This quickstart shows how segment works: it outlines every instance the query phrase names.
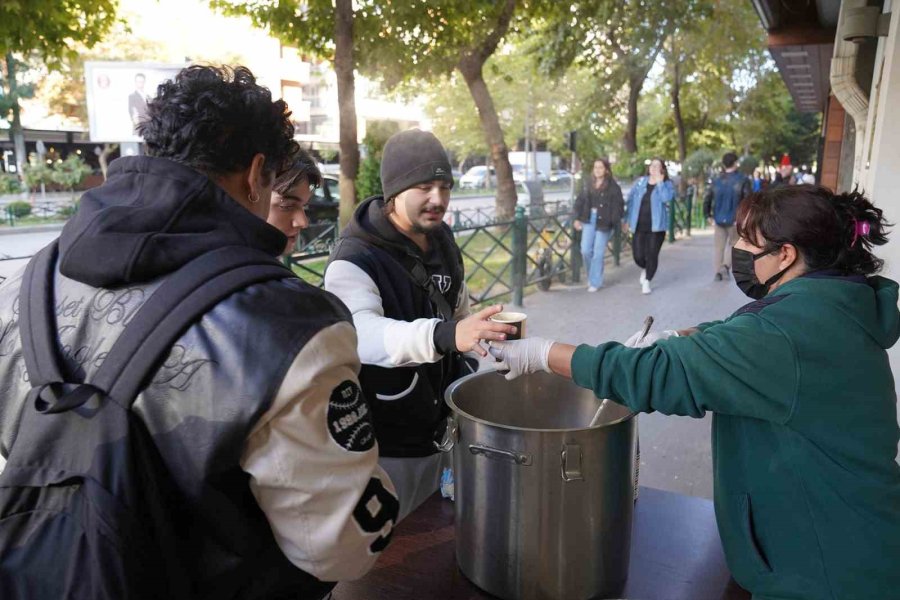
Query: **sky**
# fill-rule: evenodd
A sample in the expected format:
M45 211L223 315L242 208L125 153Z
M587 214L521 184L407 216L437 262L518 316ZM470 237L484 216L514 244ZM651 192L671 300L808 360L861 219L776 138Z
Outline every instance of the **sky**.
M209 6L209 2L200 0L120 0L120 13L126 20L136 36L159 42L168 55L167 59L172 62L204 60L231 63L238 59L262 76L274 59L278 57L279 44L264 31L254 27L247 17L228 17L214 11Z

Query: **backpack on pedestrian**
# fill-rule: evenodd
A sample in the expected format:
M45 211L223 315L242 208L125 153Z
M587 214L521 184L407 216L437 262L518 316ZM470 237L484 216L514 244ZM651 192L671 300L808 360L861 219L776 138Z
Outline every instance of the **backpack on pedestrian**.
M56 241L38 254L26 267L19 297L19 328L27 378L32 387L24 401L19 428L0 479L0 598L22 600L89 599L93 600L178 599L195 597L187 566L199 550L192 541L192 520L145 424L131 408L135 400L183 332L225 297L254 283L293 276L291 272L261 251L242 247L225 247L198 257L165 280L128 323L96 371L86 381L73 375L62 361L57 332L53 285L58 250ZM232 573L221 589L241 580L246 571Z

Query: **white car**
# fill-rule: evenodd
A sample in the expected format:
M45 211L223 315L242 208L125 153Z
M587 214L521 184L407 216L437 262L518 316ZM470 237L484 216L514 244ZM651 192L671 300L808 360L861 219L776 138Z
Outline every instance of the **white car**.
M518 182L522 182L526 181L526 174L524 165L520 165L512 165L513 175L514 181ZM549 180L546 174L539 170L538 169L536 175L533 170L529 173L531 180L538 180L546 184Z
M462 189L467 189L484 188L488 187L496 182L496 177L494 168L481 165L470 168L463 176L459 178L459 187Z

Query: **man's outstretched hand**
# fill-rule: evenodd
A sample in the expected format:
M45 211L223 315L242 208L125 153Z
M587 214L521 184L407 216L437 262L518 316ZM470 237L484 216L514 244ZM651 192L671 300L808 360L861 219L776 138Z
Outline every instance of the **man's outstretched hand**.
M493 305L482 310L459 321L456 328L456 346L458 352L473 351L483 357L487 357L487 350L480 344L480 340L493 341L500 341L505 340L507 334L511 335L516 333L517 328L512 325L494 322L490 321L490 317L503 311L503 305Z

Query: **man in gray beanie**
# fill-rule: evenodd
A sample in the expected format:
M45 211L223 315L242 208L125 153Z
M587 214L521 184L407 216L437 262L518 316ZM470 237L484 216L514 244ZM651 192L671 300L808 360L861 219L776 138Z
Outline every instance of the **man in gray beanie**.
M442 399L444 390L454 378L465 372L466 363L460 353L471 351L486 356L481 340L500 340L515 332L515 327L489 321L503 306L491 306L469 317L469 295L465 284L462 256L449 227L443 221L453 184L450 162L439 140L429 132L413 129L391 136L384 148L381 169L383 196L370 197L361 203L333 250L325 276L325 288L339 297L350 308L358 337L358 350L362 364L360 379L362 389L371 404L382 467L390 474L400 498L401 519L439 488L441 460L434 443L446 427L447 408Z

